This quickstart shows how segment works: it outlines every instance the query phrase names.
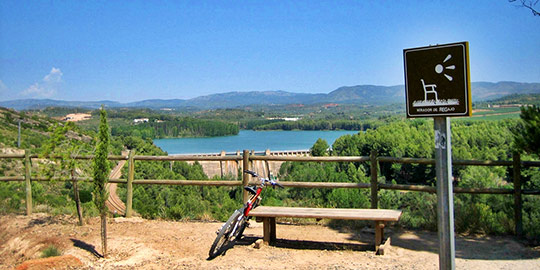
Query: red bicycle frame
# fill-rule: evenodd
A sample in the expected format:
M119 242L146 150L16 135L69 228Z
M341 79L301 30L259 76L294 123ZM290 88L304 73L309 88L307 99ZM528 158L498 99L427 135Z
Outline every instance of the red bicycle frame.
M254 206L262 190L262 188L260 185L257 189L256 193L246 204L246 206L244 210L244 216L247 217L251 209L253 209Z

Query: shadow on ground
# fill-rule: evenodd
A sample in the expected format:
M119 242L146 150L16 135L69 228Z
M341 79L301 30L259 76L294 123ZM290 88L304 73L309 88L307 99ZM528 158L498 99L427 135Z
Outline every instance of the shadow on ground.
M455 240L456 258L466 259L489 260L514 260L533 259L540 258L540 251L526 246L511 236L464 236L458 235ZM392 236L392 246L397 246L406 249L418 251L425 251L434 253L438 253L439 244L437 232L429 232L405 231L403 232L395 232Z
M470 236L456 235L455 242L455 254L456 258L476 260L514 260L533 259L540 258L540 250L528 247L513 236ZM404 231L388 226L385 230L385 237L391 236L391 245L415 251L423 251L438 254L439 244L437 232L421 231ZM349 240L372 243L374 236L374 231L371 226L364 228L341 227L332 224L331 228L342 233L350 233Z
M325 241L318 241L296 240L282 239L278 238L272 246L283 248L306 250L344 250L361 251L365 251L374 250L374 245L365 244L359 243L358 244L354 243L329 242ZM240 245L250 245L259 239L263 239L259 237L247 236L242 239L246 244L237 243Z
M74 246L87 251L97 258L103 258L103 256L96 251L95 246L87 243L83 241L76 239L70 238L70 239L73 243Z
M31 228L35 226L44 225L55 224L57 223L54 218L53 216L42 216L35 218L31 219L25 229L27 229Z
M374 251L374 245L360 244L349 243L331 242L312 241L298 240L277 239L275 244L273 246L284 248L294 249L309 250L324 250L337 251L341 250L362 251Z
M374 245L363 244L347 243L334 242L314 241L295 240L281 239L276 239L276 242L272 246L280 248L296 249L301 250L324 250L337 251L341 250L362 251L367 251L374 250ZM236 246L249 246L255 243L258 240L263 238L259 237L246 235L241 239L236 241L233 245L229 245L223 248L222 252L219 256L225 256L228 250L232 249ZM214 260L213 256L206 259L209 260Z

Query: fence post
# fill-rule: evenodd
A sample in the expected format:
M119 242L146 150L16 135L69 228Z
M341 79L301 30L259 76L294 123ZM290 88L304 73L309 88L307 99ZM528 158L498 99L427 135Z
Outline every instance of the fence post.
M31 177L31 167L30 152L29 150L25 150L25 162L24 160L25 166L25 179L26 189L25 187L26 195L26 213L27 215L31 215L33 210L32 207L32 198Z
M243 175L241 171L240 170L240 164L239 160L235 160L236 168L236 175L237 179ZM242 155L241 154L240 151L237 151L236 154L238 156Z
M250 178L250 174L243 172L244 170L248 170L250 169L249 158L250 155L249 150L243 150L243 167L242 173L243 171L242 183L243 197L243 201L244 203L248 201L249 197L249 195L247 191L243 189L243 187L248 185Z
M269 162L270 161L266 160L264 162L266 166L267 174L267 176L270 180L271 176L271 172ZM271 154L271 153L270 149L266 149L265 152L265 156L270 156Z
M83 225L83 215L82 210L79 193L78 185L78 181L76 178L75 166L72 168L71 169L71 178L73 185L74 198L76 205L78 217L78 225L81 226Z
M130 150L128 156L128 174L127 185L126 206L126 217L129 218L132 216L133 189L134 171L134 150Z
M378 207L378 172L377 151L373 150L372 150L370 154L370 168L371 190L371 208L373 209L377 209Z
M515 232L516 236L521 237L523 232L522 219L522 195L521 172L521 164L520 155L518 152L514 152L513 157L513 176L514 198L514 210Z
M220 160L219 162L220 172L220 177L223 178L224 174L223 163L224 162ZM226 153L223 149L218 156L222 157L226 156Z

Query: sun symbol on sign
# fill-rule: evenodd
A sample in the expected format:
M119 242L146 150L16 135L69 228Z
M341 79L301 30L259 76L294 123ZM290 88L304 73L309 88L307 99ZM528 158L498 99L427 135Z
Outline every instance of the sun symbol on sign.
M436 73L440 74L446 69L454 70L455 69L455 65L445 66L442 65L453 57L452 56L451 54L448 54L446 58L444 60L442 64L437 64L435 67L435 69ZM454 80L452 79L454 78L447 74L442 74L450 81Z

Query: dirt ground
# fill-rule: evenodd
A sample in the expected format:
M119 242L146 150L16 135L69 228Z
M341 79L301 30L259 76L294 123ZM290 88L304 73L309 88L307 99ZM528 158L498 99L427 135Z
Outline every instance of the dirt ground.
M83 113L75 113L71 114L67 114L65 117L61 118L64 119L69 122L76 122L91 119L91 114Z
M437 234L430 232L402 231L397 229L388 230L392 237L392 248L383 256L376 256L371 249L374 236L368 229L358 233L343 232L320 225L277 225L278 246L264 246L257 250L252 244L262 237L262 224L253 222L245 233L246 237L222 256L208 261L208 251L221 224L214 222L181 222L118 218L110 219L108 226L108 238L109 256L104 259L99 257L101 250L98 218L87 219L83 227L76 226L76 218L68 216L51 216L44 214L35 214L28 217L12 215L0 216L0 269L12 269L31 259L39 258L41 251L52 244L65 255L71 255L80 260L84 266L73 266L66 269L438 269ZM456 236L456 269L540 269L540 247L528 247L511 237L478 237Z

